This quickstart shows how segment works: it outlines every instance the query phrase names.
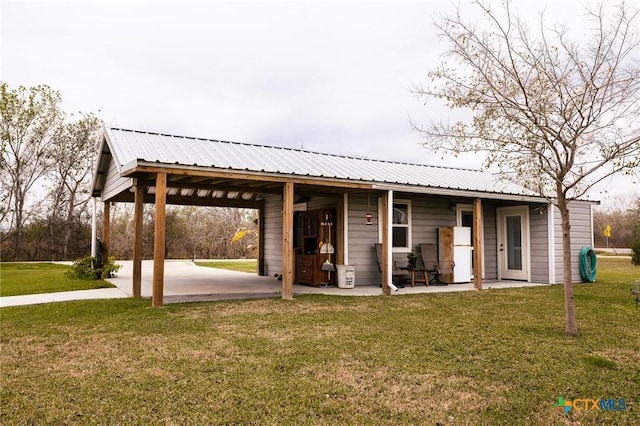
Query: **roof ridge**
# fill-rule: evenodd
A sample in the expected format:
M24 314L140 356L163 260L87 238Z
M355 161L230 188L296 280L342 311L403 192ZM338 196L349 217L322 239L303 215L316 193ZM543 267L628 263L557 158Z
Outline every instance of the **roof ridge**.
M257 144L245 142L229 141L225 140L197 137L154 132L106 126L107 129L112 130L152 135L165 136L176 138L207 141L256 147L285 150L312 154L323 155L333 157L359 160L372 162L392 164L416 166L422 167L451 170L457 170L477 172L482 172L481 169L435 165L397 161L386 160L357 156L353 155L335 154L317 151L312 151L299 148L286 147L262 144Z

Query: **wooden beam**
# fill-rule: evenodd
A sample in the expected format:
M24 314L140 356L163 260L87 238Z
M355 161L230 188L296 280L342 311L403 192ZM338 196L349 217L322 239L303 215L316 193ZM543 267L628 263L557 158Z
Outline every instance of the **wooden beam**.
M294 186L293 182L287 182L284 184L283 197L283 207L282 211L283 227L282 252L282 298L285 300L293 300L293 294L292 288L293 282L293 215L294 193Z
M297 184L358 189L372 189L375 184L369 183L354 182L346 180L331 180L321 177L298 177L294 175L284 176L280 176L274 173L237 171L219 171L194 167L179 166L173 167L167 167L147 165L137 165L128 170L124 171L122 176L129 177L138 173L170 173L177 176L186 176L218 178L268 182L293 183Z
M199 182L193 182L181 180L179 179L196 179L192 177L177 176L175 180L167 183L167 188L190 189L197 189L204 190L236 192L245 193L265 193L280 194L282 190L280 183L275 188L262 186L262 182L255 182L239 184L234 180L232 185L224 182L233 182L229 180L219 181L207 177L201 178L210 181L205 183ZM140 182L147 186L155 186L155 180L151 179L139 179Z
M166 215L166 189L167 173L158 173L156 180L156 205L155 220L154 243L154 256L153 279L152 302L152 307L159 307L163 306L164 265L165 247Z
M133 224L134 228L133 249L133 271L132 292L134 298L141 298L141 288L142 270L141 266L142 258L143 221L143 206L144 186L140 183L136 181L134 196L134 220Z
M474 199L473 212L474 235L472 236L473 240L474 256L474 287L479 290L482 290L483 284L482 273L483 275L482 266L482 245L481 241L482 213L481 199Z
M102 256L101 262L103 267L108 261L110 240L110 215L111 201L105 201L103 211L103 237L102 241L103 245Z
M389 233L389 217L388 213L389 201L388 191L382 195L381 212L378 212L382 222L382 242L381 251L382 257L381 261L382 277L382 293L385 295L390 295L391 290L389 285L390 271L390 266L388 256L387 254L390 248Z
M166 204L171 205L190 205L197 206L220 207L253 208L259 208L264 204L263 200L255 200L233 199L191 196L191 197L176 195L166 195ZM134 202L134 193L130 192L124 192L113 198L112 201L125 202ZM152 194L144 194L143 201L144 203L151 204L155 203L155 196Z

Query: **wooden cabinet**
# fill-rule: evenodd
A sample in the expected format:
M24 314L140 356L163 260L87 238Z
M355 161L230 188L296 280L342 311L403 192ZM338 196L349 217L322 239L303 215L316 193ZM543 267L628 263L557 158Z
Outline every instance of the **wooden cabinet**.
M296 244L295 271L295 283L316 286L328 283L335 283L335 272L322 271L322 265L330 255L330 262L335 264L336 256L335 249L336 245L335 234L335 211L326 209L300 212L295 219L294 230L294 240ZM334 254L321 254L321 246L329 243L334 247Z
M296 256L296 282L299 284L305 284L314 286L318 286L327 282L327 273L321 269L322 264L325 260L325 255L308 255L300 254Z

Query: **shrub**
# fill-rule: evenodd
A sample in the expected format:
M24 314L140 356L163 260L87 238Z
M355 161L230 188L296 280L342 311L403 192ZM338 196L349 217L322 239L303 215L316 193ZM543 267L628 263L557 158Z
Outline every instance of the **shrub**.
M107 263L103 266L101 276L103 279L106 278L113 278L117 276L117 273L122 266L123 265L117 264L115 262L115 257L109 257Z
M108 261L102 268L98 263L97 258L90 256L89 256L76 260L72 266L66 273L67 276L74 278L89 280L102 279L111 277L115 277L117 272L122 265L115 264L115 257L109 257Z
M638 240L632 244L631 247L633 253L632 254L632 263L635 265L640 265L640 240Z

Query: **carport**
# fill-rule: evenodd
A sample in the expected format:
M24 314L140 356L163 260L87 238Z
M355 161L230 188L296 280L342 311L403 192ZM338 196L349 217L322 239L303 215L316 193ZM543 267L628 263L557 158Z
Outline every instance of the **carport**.
M258 210L258 275L264 275L263 251L264 231L264 194L280 194L282 198L282 281L271 280L279 285L282 299L293 299L293 206L297 198L318 194L342 194L347 190L373 190L373 183L347 181L335 178L284 173L277 171L286 168L281 152L294 151L278 147L270 158L260 158L262 147L251 145L110 128L106 128L96 164L92 186L92 196L103 201L103 259L108 258L110 211L113 202L134 203L134 226L131 294L135 297L142 297L142 224L144 203L155 204L154 253L151 289L152 305L158 307L163 305L165 278L165 233L167 204L221 207L252 208ZM269 165L270 170L249 167L248 163ZM389 287L383 283L383 291L389 292ZM92 246L95 254L95 229ZM390 272L384 274L391 281ZM337 263L344 262L338 255Z

